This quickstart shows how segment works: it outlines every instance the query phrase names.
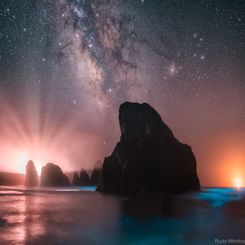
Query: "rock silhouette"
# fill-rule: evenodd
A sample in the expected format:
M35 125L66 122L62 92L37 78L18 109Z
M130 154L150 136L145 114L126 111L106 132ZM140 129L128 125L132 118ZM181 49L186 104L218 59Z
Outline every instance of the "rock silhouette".
M77 172L74 172L73 176L72 183L75 186L98 186L101 181L102 169L102 163L101 161L97 161L94 166L94 168L93 170L89 170L87 171L83 169L81 169L80 174L79 176ZM88 172L91 172L91 176L89 176Z
M46 187L50 186L69 186L70 184L68 177L63 173L60 167L54 164L50 163L46 164L42 169L41 176L41 181L40 186Z
M91 185L90 180L88 173L84 170L82 169L80 173L80 185L84 186L88 186Z
M200 185L196 170L196 160L190 146L183 144L177 140L168 126L162 121L161 117L156 110L146 103L141 104L126 102L119 107L119 119L121 134L120 140L117 144L112 154L104 159L102 170L102 182L98 189L105 192L112 192L129 194L145 192L168 192L172 193L195 190L200 190Z
M25 184L27 186L38 186L38 177L36 169L34 164L33 161L29 160L26 166Z
M102 169L96 168L95 168L92 173L90 180L91 185L96 186L98 186L101 181Z
M74 172L72 180L72 185L77 186L81 185L80 184L80 178L77 172Z
M95 165L94 170L93 168L92 174L90 179L91 183L91 185L96 186L98 186L100 184L102 175L102 163L100 160L96 162Z

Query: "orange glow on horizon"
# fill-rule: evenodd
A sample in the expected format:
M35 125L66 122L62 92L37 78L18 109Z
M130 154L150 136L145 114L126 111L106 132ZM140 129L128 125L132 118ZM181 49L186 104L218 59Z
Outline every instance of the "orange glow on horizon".
M202 186L229 187L235 187L239 186L243 187L245 178L245 155L244 148L245 140L244 142L245 133L240 131L235 132L220 132L212 135L208 139L202 146L201 150L197 156L197 164L198 172L201 182ZM235 179L240 179L239 181Z
M16 155L16 160L15 162L16 170L18 173L25 174L26 170L26 165L29 160L31 160L33 161L37 171L37 173L40 177L41 173L41 170L43 165L44 165L43 161L42 161L38 159L32 158L28 153L23 151L17 154Z
M64 172L76 171L82 168L89 169L93 167L96 162L104 157L104 152L105 146L103 143L105 139L96 133L98 132L89 131L80 127L73 118L69 117L65 118L57 112L57 108L53 106L52 100L50 106L46 108L45 113L40 114L40 101L38 95L33 94L33 100L29 101L20 106L16 104L14 100L9 100L0 90L0 105L2 116L0 119L0 172L8 172L25 174L27 161L31 160L34 162L38 175L40 175L42 167L50 162L59 165Z
M21 152L16 154L16 159L15 164L16 166L16 170L18 173L25 174L25 167L29 159L28 155L29 154L25 152Z
M242 186L243 185L242 180L240 177L238 177L234 179L234 184L235 188L240 189Z

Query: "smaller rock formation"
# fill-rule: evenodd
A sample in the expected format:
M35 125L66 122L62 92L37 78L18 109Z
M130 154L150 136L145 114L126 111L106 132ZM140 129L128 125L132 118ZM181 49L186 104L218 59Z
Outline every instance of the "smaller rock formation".
M82 169L80 173L80 185L85 186L86 186L90 185L90 179L88 173L84 170Z
M40 185L44 187L59 186L69 186L70 184L68 177L63 173L60 167L54 164L50 163L46 164L42 169L41 176L41 181Z
M91 185L96 186L98 186L100 184L102 176L102 163L101 161L97 161L94 168L92 172L91 178L90 179Z
M30 187L37 186L38 186L38 177L36 169L34 164L33 161L29 160L26 166L25 184L25 185Z
M92 186L98 186L100 184L102 176L102 169L97 169L97 168L93 170L90 181Z
M97 163L96 163L95 167L92 172L91 177L89 175L87 171L83 169L81 169L80 173L80 177L77 172L74 172L72 180L72 185L77 186L98 186L101 181L102 171L101 166L101 162Z
M72 185L77 186L81 185L80 184L80 178L77 172L74 172L72 180Z

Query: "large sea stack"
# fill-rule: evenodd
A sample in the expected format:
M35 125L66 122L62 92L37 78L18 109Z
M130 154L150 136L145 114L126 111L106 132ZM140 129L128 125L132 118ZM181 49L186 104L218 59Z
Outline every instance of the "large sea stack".
M34 165L33 161L29 160L26 166L25 184L27 186L38 186L38 177L36 169Z
M200 185L196 170L196 160L191 148L186 144L181 143L173 134L169 127L162 121L161 117L156 110L146 103L141 104L126 102L120 106L119 113L119 119L121 134L120 140L117 144L112 154L104 159L102 170L102 184L97 188L101 191L118 193L131 194L146 192L165 192L172 193L190 191L196 191L200 189Z
M68 177L63 173L60 167L54 164L50 163L46 164L42 169L41 176L41 181L40 185L44 187L61 186L69 186L70 184Z

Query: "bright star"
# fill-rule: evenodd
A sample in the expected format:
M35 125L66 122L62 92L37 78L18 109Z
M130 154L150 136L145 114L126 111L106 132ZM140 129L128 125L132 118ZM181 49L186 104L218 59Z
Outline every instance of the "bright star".
M170 74L172 74L173 75L177 73L177 69L174 63L173 63L169 66L169 70Z

